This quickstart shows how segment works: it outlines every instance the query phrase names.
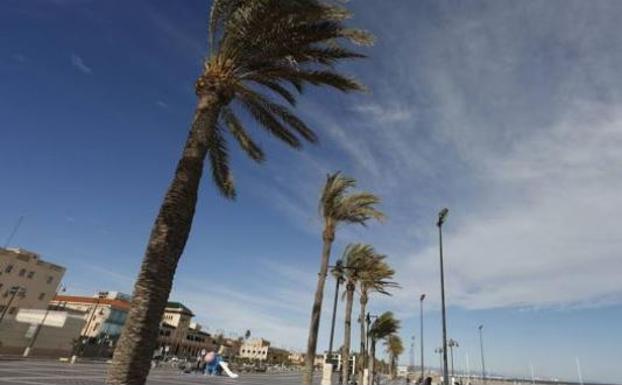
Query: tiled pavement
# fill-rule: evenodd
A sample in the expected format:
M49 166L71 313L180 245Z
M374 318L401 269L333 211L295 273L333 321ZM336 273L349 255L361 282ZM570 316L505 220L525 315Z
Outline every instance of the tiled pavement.
M104 384L106 364L78 363L73 365L54 361L21 360L19 361L0 361L0 385L10 384L21 385L100 385ZM244 385L297 385L301 383L301 372L272 373L267 374L261 373L241 373L239 379L234 379L226 377L212 377L193 374L185 374L177 370L157 368L151 371L147 385L192 385L196 384L209 385L231 384ZM319 383L319 379L315 378L315 383Z

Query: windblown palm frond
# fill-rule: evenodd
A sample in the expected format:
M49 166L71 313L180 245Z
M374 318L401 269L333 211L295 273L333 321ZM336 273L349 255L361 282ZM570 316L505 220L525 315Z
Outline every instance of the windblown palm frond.
M400 288L399 284L391 280L395 276L395 271L385 262L386 256L382 255L376 255L359 277L359 282L363 295L366 296L373 291L385 295L392 295L387 289L396 288Z
M401 339L398 335L394 334L390 334L385 340L384 344L387 352L391 357L396 357L402 354L404 350L403 344Z
M339 3L314 0L213 0L209 24L210 54L204 64L204 70L196 84L196 95L218 95L222 106L219 118L219 125L227 129L250 158L258 162L265 160L265 155L249 135L244 122L240 119L239 111L244 110L262 127L275 137L291 147L301 148L303 139L312 143L317 141L317 135L286 106L277 102L273 98L281 99L291 106L295 106L298 93L303 92L305 84L330 87L345 92L365 90L364 86L354 79L335 71L334 65L342 60L363 58L365 55L347 48L343 43L368 44L373 43L373 36L366 31L346 26L345 22L352 15ZM222 134L210 141L210 161L222 161L212 167L214 181L225 196L232 199L235 195L233 180L222 164L228 161L226 157L218 157L226 152L226 142ZM376 217L363 203L359 203L360 207L352 206L353 212L341 212L344 221L363 223L365 217Z
M343 264L346 268L343 269L343 277L349 282L356 284L362 275L373 266L375 259L378 255L374 247L368 244L358 243L352 243L347 245L344 250L342 258Z
M400 321L395 318L392 312L389 311L382 314L374 321L370 327L369 332L370 337L376 340L379 340L387 337L392 334L396 333L400 327Z
M320 201L320 210L323 217L335 223L343 222L360 224L364 226L369 219L383 220L385 217L383 213L374 207L380 203L380 198L373 194L365 192L355 193L347 193L350 189L356 187L356 181L352 178L343 175L339 172L327 175L327 180Z

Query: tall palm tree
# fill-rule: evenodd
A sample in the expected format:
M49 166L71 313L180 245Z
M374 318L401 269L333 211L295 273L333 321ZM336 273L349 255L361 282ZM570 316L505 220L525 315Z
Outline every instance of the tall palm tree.
M402 341L400 337L395 334L391 334L385 339L385 343L386 351L389 355L389 359L390 373L391 379L395 379L397 376L397 364L399 356L403 353L404 349Z
M305 367L303 379L304 384L311 384L317 344L317 337L319 329L324 287L328 271L330 254L337 226L342 223L351 224L359 224L365 226L367 221L373 218L379 220L384 219L384 214L374 207L381 201L376 195L366 192L357 192L353 193L349 191L357 185L355 179L343 175L339 172L328 175L320 200L320 211L324 222L323 239L323 245L320 269L311 315L307 349L307 353L305 357Z
M141 385L145 382L158 333L158 327L172 284L174 274L191 229L205 158L208 157L214 182L225 198L235 198L234 182L230 172L226 136L227 131L248 156L259 163L265 159L264 152L249 135L239 112L243 110L262 128L291 147L300 148L303 140L316 142L316 134L287 107L273 98L280 98L293 106L305 85L328 86L344 92L363 90L360 83L336 71L332 65L345 59L364 57L344 47L343 42L370 43L372 39L369 33L344 26L349 14L342 6L317 0L213 0L209 23L210 54L204 61L202 71L195 84L197 103L193 119L181 158L155 221L135 286L130 312L108 373L107 383Z
M371 293L376 292L385 295L391 295L388 290L392 288L399 288L399 285L391 280L394 276L395 272L385 261L386 256L381 255L377 255L373 262L359 278L360 293L360 314L359 318L360 326L360 343L359 376L359 383L362 383L363 371L367 366L367 339L365 327L365 319L367 304Z
M368 332L370 339L370 354L368 367L371 381L369 383L374 385L375 373L375 355L376 343L377 341L388 337L389 335L394 334L400 329L400 322L394 317L393 313L389 311L382 314L373 322Z
M344 332L344 342L342 352L342 378L345 383L348 383L349 376L350 372L349 367L349 363L351 343L351 322L354 298L355 290L358 284L360 276L365 273L368 268L374 264L377 254L375 250L371 245L356 243L354 244L349 244L344 251L342 259L345 267L342 271L342 276L346 283L346 289L345 296L346 302Z

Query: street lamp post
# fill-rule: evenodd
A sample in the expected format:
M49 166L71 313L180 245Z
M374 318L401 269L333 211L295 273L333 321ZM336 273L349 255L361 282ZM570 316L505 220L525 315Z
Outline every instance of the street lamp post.
M36 329L28 345L23 352L23 357L27 357L34 346L35 343L40 332L44 325L50 310L49 302L47 307L42 320L40 324L38 324ZM61 291L63 292L67 289L59 283L53 299L56 298Z
M442 371L443 362L442 359L442 351L443 351L442 347L440 347L435 349L435 353L439 355L439 371Z
M442 241L442 226L445 221L448 212L448 208L444 208L439 212L438 217L437 225L439 232L439 245L440 263L441 285L442 314L442 321L443 343L443 375L444 385L449 385L448 374L447 352L446 319L445 301L444 280L443 252Z
M423 326L423 302L426 296L426 294L422 294L420 297L420 346L421 352L420 356L421 368L421 379L420 383L423 384L424 374L424 347Z
M452 379L455 375L454 368L454 357L453 350L454 346L455 348L459 347L459 346L458 342L452 339L451 338L448 342L448 345L450 349L451 361L451 373Z
M482 380L485 385L486 383L486 375L485 362L484 355L483 334L483 325L481 325L477 328L479 329L480 345L481 358L482 370Z
M12 303L17 295L18 294L22 295L26 292L24 287L16 286L12 286L8 293L12 295L11 296L8 303L0 316L0 324L4 319L4 318Z

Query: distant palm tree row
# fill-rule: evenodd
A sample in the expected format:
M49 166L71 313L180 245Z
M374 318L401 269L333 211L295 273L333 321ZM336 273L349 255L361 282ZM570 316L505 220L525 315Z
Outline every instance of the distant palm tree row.
M319 276L311 316L308 343L305 361L304 384L310 384L312 379L324 288L329 266L331 247L335 237L336 229L339 224L356 224L365 225L370 219L383 220L385 215L376 208L380 201L376 195L366 192L351 192L356 185L356 180L337 172L328 176L320 200L320 209L324 221L323 246ZM369 366L369 372L373 373L374 360L368 360L367 354L373 350L367 344L368 336L372 337L372 331L366 331L366 312L370 294L375 292L389 296L388 289L399 287L391 280L396 272L386 263L386 256L378 253L371 245L359 243L347 245L342 257L343 267L335 270L336 279L344 279L346 283L346 303L344 333L344 342L341 353L343 363L349 362L351 346L351 323L355 290L358 286L360 293L360 346L357 372L361 382L363 374L363 369ZM347 364L342 366L342 379L347 383L350 375ZM377 334L375 339L382 339L389 336Z
M173 278L190 233L206 158L210 166L212 179L216 187L226 199L235 199L236 191L229 163L228 141L232 139L254 161L260 163L266 159L264 151L251 136L247 127L253 123L290 147L301 148L303 141L315 143L318 135L291 110L307 86L326 86L344 92L365 90L361 83L337 71L334 65L346 59L357 59L365 56L346 47L345 43L372 44L373 36L367 32L344 24L351 15L339 2L315 0L213 0L208 27L209 55L204 59L201 72L195 83L196 105L187 138L179 161L154 223L136 282L126 324L116 348L106 381L110 384L144 385L159 332L159 323L171 290ZM383 219L383 214L375 208L379 200L374 194L348 192L355 184L355 180L336 173L328 177L321 199L321 213L324 220L323 247L320 271L312 313L308 343L306 382L310 382L313 358L316 350L324 285L328 273L331 248L338 225L346 223L364 224L370 219ZM386 294L393 272L383 259L372 250L365 258L372 268L349 273L347 287L351 313L355 287L360 287L362 356L367 357L363 322L369 294L375 292ZM385 338L378 320L374 341Z

